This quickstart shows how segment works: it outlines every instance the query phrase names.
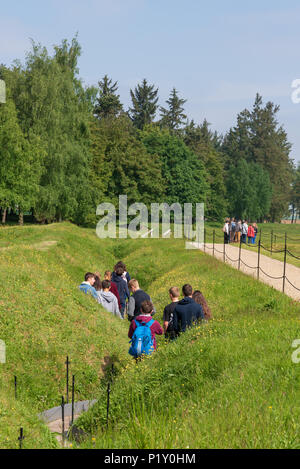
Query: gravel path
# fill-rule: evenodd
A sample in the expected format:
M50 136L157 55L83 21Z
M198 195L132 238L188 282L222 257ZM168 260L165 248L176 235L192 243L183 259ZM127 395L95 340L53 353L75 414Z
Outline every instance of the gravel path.
M283 285L283 281L282 277L284 272L284 263L261 254L260 257L260 267L259 280L271 286L280 291L282 291ZM287 263L286 268L285 294L298 301L300 301L300 268L299 268ZM241 251L241 257L240 270L247 274L257 278L258 253L243 249ZM226 262L236 268L238 268L239 248L232 245L225 245ZM223 261L224 257L223 251L224 249L224 244L215 244L215 250L214 254L216 258ZM191 243L196 247L204 251L208 254L213 255L213 244L206 244L205 247L197 244L198 243ZM268 275L276 278L269 278ZM292 283L296 288L291 285Z

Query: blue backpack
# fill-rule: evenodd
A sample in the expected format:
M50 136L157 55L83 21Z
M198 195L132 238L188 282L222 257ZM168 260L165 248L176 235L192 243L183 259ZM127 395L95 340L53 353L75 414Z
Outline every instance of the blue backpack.
M135 320L136 326L134 333L130 342L131 346L128 353L136 358L142 355L150 355L154 350L154 346L150 328L154 322L153 319L148 322L140 322Z

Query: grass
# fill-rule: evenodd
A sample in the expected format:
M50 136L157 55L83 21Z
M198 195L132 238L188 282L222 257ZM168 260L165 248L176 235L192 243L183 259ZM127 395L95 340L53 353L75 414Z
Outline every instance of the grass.
M158 317L161 321L163 306L168 303L167 288L173 285L181 285L189 281L196 288L201 288L208 300L214 314L214 320L208 324L192 329L171 344L165 344L163 340L159 340L159 351L150 358L137 365L133 362L126 364L121 374L116 377L111 395L110 426L106 429L106 410L105 385L99 395L99 403L79 420L79 425L91 436L81 445L86 448L175 448L299 448L299 398L300 368L291 361L293 339L300 337L300 305L280 293L197 251L185 251L183 243L178 240L167 241L159 240L135 241L135 249L124 259L133 273L138 272L138 277L153 299L159 312Z
M80 400L93 398L106 368L113 361L117 364L119 360L127 360L127 341L126 334L127 326L106 312L91 298L84 295L77 287L81 282L86 271L104 270L113 266L116 260L113 253L112 243L104 243L95 236L94 230L85 230L66 223L58 225L5 228L0 231L0 244L7 244L6 249L1 251L0 268L0 276L2 287L0 302L0 338L6 342L6 364L0 364L0 388L8 399L1 399L2 413L6 418L0 417L0 447L11 447L12 434L17 441L19 427L24 425L24 431L27 437L23 444L28 447L36 446L49 447L48 437L29 436L33 419L37 429L41 427L36 416L38 412L60 404L61 396L65 391L65 361L67 354L71 361L71 372L76 375L76 399ZM18 400L14 402L14 374L18 380ZM7 435L11 435L7 441Z
M0 229L0 270L2 289L0 301L0 338L7 343L7 363L0 366L0 448L16 448L20 426L24 427L24 448L54 448L58 443L36 416L38 412L60 404L61 395L65 392L65 356L70 355L71 371L76 375L76 400L99 398L96 406L80 418L79 425L90 435L80 446L84 448L230 448L300 448L299 434L300 410L299 401L300 367L292 362L292 342L300 336L300 305L277 291L196 250L185 250L183 241L171 239L98 240L94 231L65 223L46 226L11 227ZM158 339L159 351L138 365L128 355L128 322L113 317L76 288L86 271L104 271L121 258L125 261L132 276L136 277L155 302L158 320L162 321L163 307L169 302L167 288L189 282L203 291L215 316L210 323L191 329L172 344L166 344L163 337ZM105 369L113 360L116 370L111 396L110 423L106 430L106 386ZM13 375L18 377L18 399L14 400Z

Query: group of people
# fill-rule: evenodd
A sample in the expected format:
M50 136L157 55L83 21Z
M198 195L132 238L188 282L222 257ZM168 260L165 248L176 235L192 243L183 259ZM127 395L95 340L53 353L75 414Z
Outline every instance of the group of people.
M250 223L248 224L247 220L238 220L234 218L227 218L223 227L224 237L224 244L235 243L239 243L241 242L246 244L248 238L248 244L255 244L258 231L257 223Z
M105 271L103 281L99 272L85 274L84 280L78 288L85 293L91 295L109 312L123 320L126 313L130 324L128 335L132 343L129 353L136 357L144 353L151 354L156 348L156 341L155 336L165 334L166 339L173 340L179 335L195 324L211 318L211 311L202 293L198 290L194 291L191 285L185 284L182 288L182 299L180 299L180 291L178 287L171 287L169 291L170 303L164 308L163 317L163 329L158 321L153 319L156 311L150 296L145 291L141 289L138 280L131 278L124 263L120 261L114 267L114 271ZM147 348L145 344L147 341L151 345Z

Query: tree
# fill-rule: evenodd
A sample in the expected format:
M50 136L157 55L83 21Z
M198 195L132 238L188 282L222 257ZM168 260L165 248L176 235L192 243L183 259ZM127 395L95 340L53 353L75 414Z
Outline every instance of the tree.
M59 45L54 47L55 51L54 57L50 57L46 49L37 44L32 43L32 51L27 54L25 67L17 63L11 73L18 78L13 81L13 95L18 113L18 120L25 136L31 135L40 140L45 155L43 162L44 170L41 176L38 201L35 207L35 216L40 222L65 219L76 220L82 198L88 184L89 154L88 122L90 105L87 100L92 94L83 89L81 82L77 77L77 63L81 48L75 37L70 44L65 40Z
M112 83L112 79L105 75L102 80L98 82L99 88L99 95L96 102L95 106L94 113L99 119L104 118L110 117L114 117L118 116L123 109L123 106L120 101L120 96L116 94L118 88L117 83L118 82Z
M210 188L207 197L205 209L205 213L206 217L215 220L223 220L227 213L227 207L224 164L224 157L220 150L220 138L216 132L212 132L209 128L209 124L206 119L201 125L196 126L193 120L192 122L185 127L183 137L185 143L197 156L204 166L207 174L207 182Z
M184 99L180 99L177 92L174 87L172 91L171 91L169 99L165 102L168 104L168 108L160 107L161 119L160 123L162 127L166 127L172 132L178 132L184 123L187 117L184 113L183 105L185 104L186 100Z
M162 166L162 174L166 191L166 198L165 202L172 204L177 202L181 204L188 203L196 204L201 202L205 203L209 189L207 182L207 174L203 164L198 158L184 143L181 139L174 135L171 135L168 130L164 129L160 130L158 127L148 126L140 134L140 138L148 152L152 155L159 155Z
M299 162L297 168L294 168L293 175L293 180L291 190L291 196L292 216L292 224L297 218L297 214L300 215L300 164Z
M7 207L19 210L19 223L23 225L23 210L29 210L37 204L39 188L39 184L42 168L43 149L38 138L31 133L25 138L18 121L15 105L11 97L10 89L8 88L6 105L0 107L0 206L2 206L2 223L5 223Z
M128 198L128 204L139 202L145 203L149 209L151 203L164 201L165 185L162 175L161 163L159 157L148 153L141 141L137 138L135 129L129 117L124 114L114 119L92 119L90 124L91 134L91 146L92 156L89 186L92 198L90 210L86 217L86 223L95 222L96 207L103 202L109 202L118 207L120 195L126 194Z
M129 109L129 113L135 127L139 129L143 129L145 125L150 124L153 120L156 114L158 106L157 104L158 100L158 88L154 90L154 85L148 85L147 81L148 80L144 79L141 85L139 83L133 92L131 89L130 92L133 107Z
M272 188L269 177L268 172L264 170L257 164L252 162L247 163L245 159L240 159L235 165L231 164L228 172L227 183L227 192L232 216L243 218L254 221L261 221L269 215L272 193Z
M262 168L268 172L273 189L272 194L272 200L270 210L270 217L272 221L279 221L288 208L289 200L289 189L292 177L292 162L289 157L291 149L291 145L288 141L286 133L282 126L279 126L277 119L277 114L280 108L271 102L267 102L263 107L262 97L258 94L257 95L251 112L247 109L238 115L237 126L231 130L224 139L223 150L228 159L228 166L232 163L236 164L239 160L244 159L248 162L253 162L259 164Z

